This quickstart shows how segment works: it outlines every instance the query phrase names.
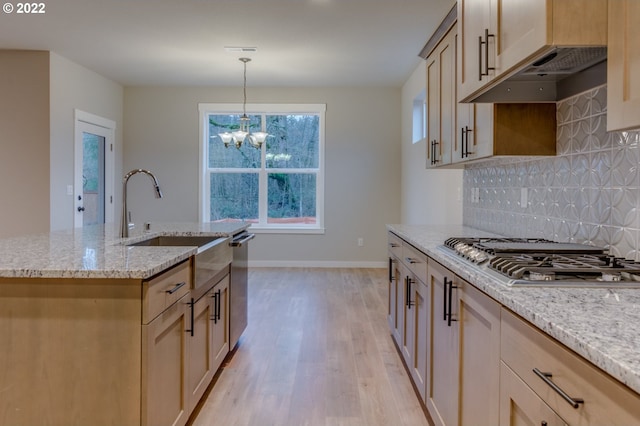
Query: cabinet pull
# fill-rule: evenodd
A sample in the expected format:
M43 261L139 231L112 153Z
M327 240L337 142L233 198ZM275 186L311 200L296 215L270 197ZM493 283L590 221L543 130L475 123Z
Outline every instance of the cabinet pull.
M465 157L465 144L464 142L466 133L464 128L461 127L461 150L460 148L461 155L461 159L464 159Z
M190 307L190 328L184 331L190 333L190 336L194 337L194 307L195 303L193 298L191 298L189 303L188 301L187 303Z
M214 312L212 317L211 320L213 320L215 325L221 318L221 302L220 304L221 298L221 290L217 290L217 291L213 293L211 297L214 299Z
M482 36L479 36L479 81L481 81L483 76L488 76L490 70L495 70L495 67L489 67L488 60L489 62L489 47L488 43L490 37L494 37L494 34L489 34L488 28L486 28L484 36L486 40L482 41ZM485 67L485 71L483 73L482 66L482 56L483 50L482 48L484 44Z
M414 264L419 263L419 261L415 259L409 257L405 257L405 261L410 264Z
M389 244L389 245L391 248L395 248L399 247L399 244L392 242L390 243Z
M217 301L216 299L217 305L217 320L220 320L221 318L221 291L220 288L217 292Z
M438 140L434 140L433 143L433 151L432 164L436 164L440 161L436 158L437 156L437 147L439 144L440 143L436 141Z
M457 319L453 319L452 316L452 301L453 297L452 293L453 289L458 287L453 285L453 281L449 281L448 298L448 305L447 324L450 328L451 326L452 321L457 321Z
M178 283L172 288L166 291L167 294L173 294L185 285L186 285L186 282L183 281L183 282Z
M468 134L473 131L467 126L465 126L464 131L464 133L465 137L463 138L464 144L462 150L463 148L463 158L467 157L471 154L473 154L474 153L469 150L469 136Z
M443 299L443 320L446 321L448 326L450 327L452 321L458 321L452 318L452 292L453 288L457 288L457 286L454 286L452 280L448 280L445 276L444 278Z
M447 321L447 289L448 281L447 277L444 277L443 297L443 321Z
M389 278L389 282L393 282L395 279L395 277L393 273L393 268L394 260L391 258L389 258L388 270Z
M408 275L405 278L405 294L406 292L405 303L407 308L410 309L414 304L411 300L411 279Z
M536 368L533 368L533 372L540 378L557 393L568 403L575 409L579 408L579 404L584 404L584 400L580 398L573 398L570 396L556 384L551 380L552 375L551 373L543 372Z

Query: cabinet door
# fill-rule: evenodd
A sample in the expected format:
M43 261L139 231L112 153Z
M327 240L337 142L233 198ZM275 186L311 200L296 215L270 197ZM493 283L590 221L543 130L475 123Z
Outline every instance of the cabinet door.
M401 269L402 277L403 295L404 304L402 312L403 331L401 340L402 344L400 346L406 365L410 367L414 364L413 355L413 351L415 339L415 310L413 306L415 302L414 288L416 287L416 281L412 273L406 266L402 265Z
M192 305L194 322L193 325L193 336L189 336L190 352L188 372L189 406L191 412L197 404L211 381L215 372L212 366L212 326L210 318L213 316L213 307L211 295L213 291L209 291Z
M640 28L637 24L637 18L640 14L640 3L636 0L610 0L609 4L608 21L608 58L607 71L608 75L607 98L607 131L640 128Z
M147 325L142 326L143 349L142 392L142 425L185 425L189 415L187 391L185 380L188 355L189 331L191 327L188 308L190 301L187 295L166 310Z
M460 296L459 305L460 350L460 425L497 425L498 421L500 374L500 316L501 308L498 303L465 281L459 280L458 284Z
M427 352L427 346L430 305L430 292L427 285L420 280L416 279L413 284L411 290L413 306L411 308L412 312L414 333L412 353L412 363L410 366L411 375L422 399L426 403Z
M460 73L458 100L463 99L479 89L492 80L495 75L495 71L486 69L487 65L486 56L493 58L495 54L495 37L488 37L488 45L481 44L486 38L485 33L492 34L495 26L492 21L491 4L494 0L458 0L458 29L459 33L458 58L458 65Z
M429 342L429 363L427 397L427 407L436 425L458 425L458 343L457 300L456 277L451 271L435 262L429 261L429 284L433 292L432 303L431 335Z
M532 425L563 426L568 425L562 419L507 366L501 362L500 369L500 426L528 426ZM476 424L489 424L478 421Z
M401 318L401 315L398 310L398 299L402 297L401 290L402 292L402 280L398 266L399 262L397 258L390 255L388 259L388 272L389 276L388 285L388 321L390 330L393 337L397 344L399 345L399 334Z
M212 352L213 356L212 365L213 370L216 371L220 366L229 352L230 347L229 330L229 275L227 275L213 288L212 299L214 304L213 315L210 319L212 323Z
M454 26L441 41L427 59L427 121L428 125L427 132L427 167L442 165L451 163L451 151L455 136L456 91L456 75L455 71L456 57L455 37L456 33L456 26Z
M511 0L495 0L495 5L491 15L494 22L499 18L499 26L492 27L496 39L495 64L495 74L499 75L542 49L552 42L551 25L553 2L546 0L531 0L515 2ZM547 37L547 28L549 28L549 37Z

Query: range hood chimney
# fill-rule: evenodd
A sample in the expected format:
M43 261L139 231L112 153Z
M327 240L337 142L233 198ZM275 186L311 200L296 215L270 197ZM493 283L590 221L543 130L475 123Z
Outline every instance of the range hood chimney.
M463 100L463 102L494 103L535 102L554 102L597 86L606 83L606 67L607 49L604 45L593 47L557 47L547 52L505 78L501 78L490 83L488 88L481 93Z

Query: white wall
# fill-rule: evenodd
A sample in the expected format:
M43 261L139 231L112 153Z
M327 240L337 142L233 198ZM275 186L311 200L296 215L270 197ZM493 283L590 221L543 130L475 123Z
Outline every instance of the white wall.
M51 208L50 221L51 230L72 228L75 204L72 195L67 195L67 185L74 185L74 108L116 121L115 144L115 186L114 207L116 221L118 220L122 167L122 150L123 102L124 90L122 86L51 51L50 68L50 159L51 163L50 178L50 204Z
M426 140L412 144L412 122L413 100L426 86L426 62L422 61L417 67L402 88L401 101L402 130L401 147L401 215L400 222L407 224L462 224L462 170L450 169L426 169Z
M260 234L250 245L252 265L316 265L323 266L370 265L383 266L386 255L386 223L397 223L400 219L400 152L399 148L400 122L400 90L394 88L248 88L249 103L326 103L325 235ZM155 199L147 178L140 175L129 181L129 206L135 222L156 221L198 221L198 187L199 125L198 102L241 102L242 88L127 87L125 91L124 156L124 169L147 168L156 174L164 194L164 199ZM358 236L364 238L364 247L357 247Z

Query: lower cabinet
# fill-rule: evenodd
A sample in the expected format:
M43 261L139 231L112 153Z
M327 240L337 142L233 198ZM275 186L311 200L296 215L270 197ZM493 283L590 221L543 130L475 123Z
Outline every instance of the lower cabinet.
M211 349L213 370L215 372L220 366L229 352L230 348L229 319L229 275L226 275L223 279L216 284L212 290L210 298L213 304L212 331Z
M459 373L460 377L459 386L459 425L498 425L498 412L500 381L500 321L501 305L489 297L466 281L458 279L457 283L459 298L458 316L459 326Z
M189 295L185 295L148 324L143 326L142 335L143 342L142 399L142 425L185 425L189 416L187 388L185 381L188 363L190 338L185 333L191 326L189 317L190 305Z
M505 364L501 361L500 370L500 425L518 426L525 425L565 426L568 424L561 418Z
M456 276L446 268L434 261L429 260L428 281L433 293L429 346L428 350L430 359L429 364L426 405L431 416L436 425L458 425L458 389L459 365L458 361L459 347L459 333L457 305L458 298Z
M553 416L548 412L553 413L569 425L640 425L640 396L609 376L593 365L538 330L503 307L501 315L501 357L503 364L501 371L509 374L501 375L500 425L525 424L513 422L524 413L535 421L531 424L540 424L544 421L551 425ZM538 396L543 404L526 406L523 400L532 393ZM521 379L520 386L513 385L512 373Z

